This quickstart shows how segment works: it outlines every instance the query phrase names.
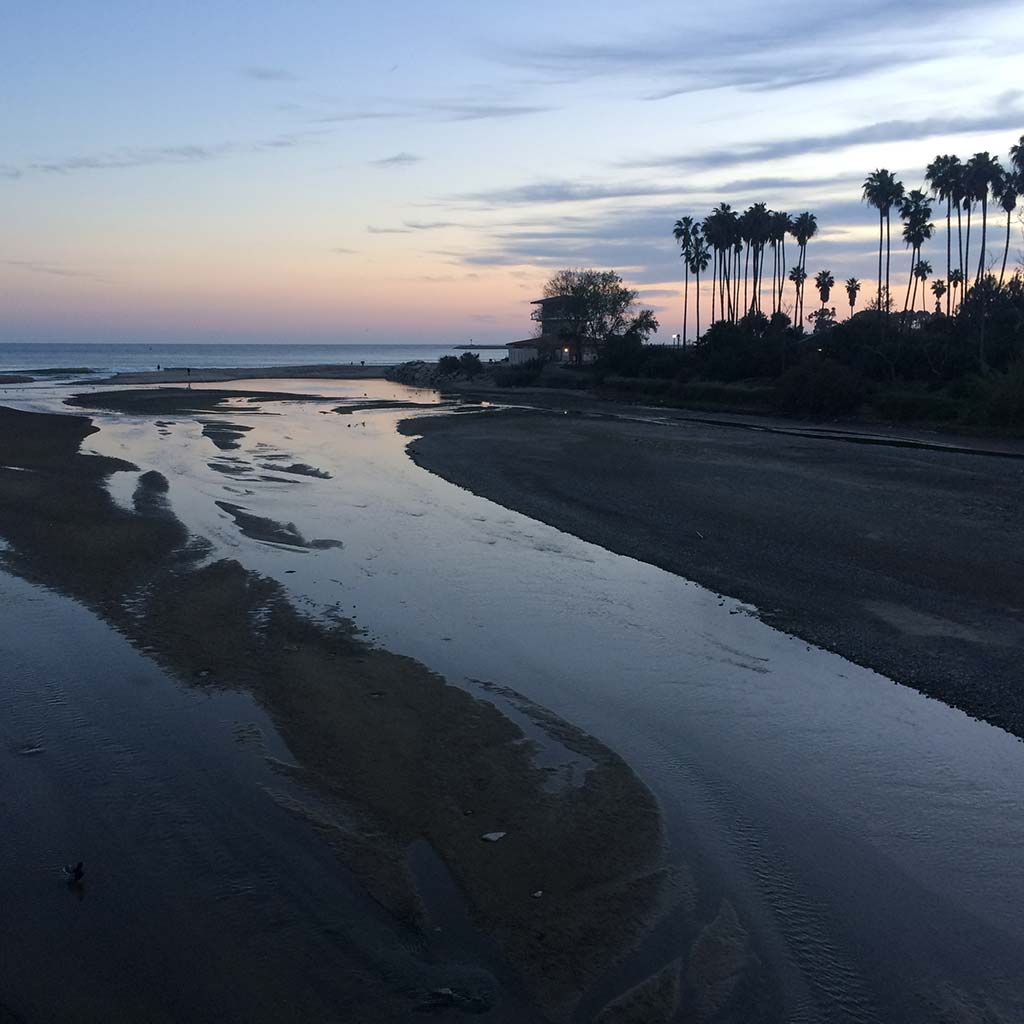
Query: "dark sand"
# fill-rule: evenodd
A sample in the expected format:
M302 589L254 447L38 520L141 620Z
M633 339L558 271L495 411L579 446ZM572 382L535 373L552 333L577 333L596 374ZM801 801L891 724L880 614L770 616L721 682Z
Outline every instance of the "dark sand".
M661 815L652 797L618 756L575 728L537 709L536 720L557 731L558 741L595 762L581 786L553 789L519 728L490 704L455 688L414 661L366 645L346 619L331 626L297 612L279 585L227 559L208 565L206 542L188 534L166 503L167 480L153 471L141 475L131 511L116 505L104 484L111 471L135 468L116 459L79 453L80 443L95 429L85 417L40 415L0 408L0 534L10 546L0 557L4 569L83 602L189 686L246 689L266 708L297 761L291 773L336 808L331 821L311 819L364 889L397 920L416 930L424 922L424 899L410 868L410 852L419 842L441 859L465 900L474 926L493 938L508 969L546 1019L566 1020L581 996L646 931L663 898ZM409 978L379 973L356 957L350 962L353 1020L403 1020L426 997ZM675 985L660 979L641 989L644 998L674 999ZM480 834L497 830L508 833L499 843L482 843ZM38 966L59 984L59 964ZM492 999L484 992L458 993L458 999Z
M587 416L556 411L518 411L412 419L401 424L405 434L425 436L410 443L416 463L474 492L609 549L657 565L718 591L755 604L766 621L1024 737L1024 689L1020 681L1020 653L1024 640L1024 460L841 440L817 429L775 421L768 432L684 419L659 425L594 414L594 403L581 403Z

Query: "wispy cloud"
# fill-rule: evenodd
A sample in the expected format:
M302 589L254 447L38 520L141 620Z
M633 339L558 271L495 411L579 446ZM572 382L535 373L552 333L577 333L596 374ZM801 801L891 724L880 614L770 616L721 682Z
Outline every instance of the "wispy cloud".
M1024 92L1014 91L1003 96L993 112L969 116L955 116L875 122L836 133L800 136L726 148L705 150L671 156L643 158L625 162L620 166L633 167L687 169L712 169L821 153L831 153L860 145L923 140L934 137L990 131L1013 131L1019 128L1022 118L1019 101Z
M242 75L253 80L268 82L289 82L297 80L297 76L292 72L284 68L271 66L249 66L241 69Z
M77 278L105 283L109 283L109 278L94 272L68 267L58 264L35 260L1 259L0 265L7 266L26 272L66 278Z
M656 195L674 195L682 191L681 186L660 186L647 183L612 184L608 183L585 183L561 180L528 184L510 188L478 192L456 194L445 197L446 201L474 204L490 207L587 201L617 198L646 197Z
M441 229L451 227L455 227L466 226L458 222L445 220L431 221L413 221L407 220L403 222L405 227L416 231Z
M343 247L333 247L328 251L338 254L355 254L359 251L351 248Z
M548 112L554 108L544 105L531 105L497 101L491 102L471 102L455 100L432 100L424 101L381 99L369 101L366 107L334 111L316 118L318 123L334 123L415 118L457 122L513 118Z
M366 229L368 233L377 235L394 234L411 234L413 229L404 227L383 227L371 225L367 225Z
M52 159L27 162L19 167L7 165L4 176L17 177L31 173L65 174L73 172L133 168L158 165L198 164L239 155L297 148L313 144L323 133L318 131L306 130L247 141L227 141L208 144L187 144L150 147L128 147L88 154L72 155Z
M950 53L953 45L941 22L955 17L962 28L963 0L905 0L900 16L920 30L895 42L892 38L889 0L863 0L855 5L808 5L792 0L745 4L740 0L725 19L699 9L687 10L686 18L645 30L618 32L614 42L587 39L586 25L573 35L554 35L532 45L510 47L499 44L495 48L498 60L529 71L547 82L563 83L615 77L632 78L647 85L641 96L655 101L691 92L732 87L748 91L778 90L802 85L860 77L883 70L931 61ZM977 16L979 8L1014 8L1010 0L977 0L971 12ZM842 40L841 46L822 43L826 40Z
M402 151L394 154L392 156L370 161L371 165L382 167L398 167L411 165L422 161L422 157L409 152Z

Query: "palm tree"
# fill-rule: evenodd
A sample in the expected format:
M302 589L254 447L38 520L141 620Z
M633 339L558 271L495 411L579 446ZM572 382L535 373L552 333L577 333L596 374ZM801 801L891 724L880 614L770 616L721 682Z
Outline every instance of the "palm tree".
M705 238L699 236L695 239L690 263L690 271L696 275L696 323L697 331L695 340L699 340L701 335L700 326L700 273L707 270L711 257L711 253Z
M845 287L849 302L851 319L854 314L854 309L859 291L861 286L860 281L854 277L850 277L845 283Z
M829 299L831 289L835 284L835 280L830 270L822 270L815 276L815 286L819 292L823 310Z
M911 264L904 309L905 314L911 299L911 286L913 283L916 296L915 266L920 259L920 253L923 243L933 235L934 225L930 222L931 208L926 195L920 190L914 189L905 195L900 204L900 216L904 220L903 235L906 245L911 248Z
M964 276L962 272L959 268L955 268L950 272L949 279L949 291L955 295L957 289L961 289L964 283ZM954 305L956 304L956 300L954 296Z
M865 179L862 188L864 201L878 209L880 230L878 284L878 301L879 309L888 308L891 246L890 237L890 210L903 199L904 191L903 183L897 181L893 172L883 169L877 169ZM884 301L882 287L882 264L883 228L886 251Z
M1016 173L1006 173L996 185L994 195L1006 214L1006 236L999 280L1000 287L1003 284L1011 236L1011 215L1016 207L1023 176Z
M986 253L987 209L990 189L999 183L1004 173L998 161L987 152L980 152L972 156L966 165L969 188L973 200L982 202L982 233L978 267L975 277L975 285L980 280L983 272Z
M917 282L921 282L922 298L924 302L924 287L927 280L933 272L930 262L919 257L913 273L915 281L914 288L914 294L911 309L916 309L916 302Z
M778 312L780 308L782 297L784 257L784 238L790 227L790 219L788 213L773 211L770 216L769 239L773 252L773 272L772 313Z
M938 278L931 284L931 290L936 300L935 314L941 314L941 299L945 293L947 296L947 311L948 309L948 291L945 282L942 278Z
M951 216L954 199L957 194L961 168L959 158L954 155L944 155L936 157L926 170L926 177L935 196L947 203L947 232L946 237L947 279L951 272ZM947 293L947 316L950 312L950 298ZM959 204L958 207L958 226L959 224Z
M789 270L788 279L795 284L796 304L796 313L802 311L802 303L801 299L802 295L804 281L806 280L806 273L801 266L798 264ZM802 326L802 315L798 326Z
M681 247L681 256L684 267L684 304L682 330L683 347L685 348L687 343L688 293L689 269L697 227L692 217L686 216L674 222L673 236Z
M799 255L798 264L803 272L799 285L798 294L799 322L802 327L803 320L803 283L806 279L806 249L808 241L817 231L817 224L815 215L805 211L795 218L791 232L794 236L799 246Z

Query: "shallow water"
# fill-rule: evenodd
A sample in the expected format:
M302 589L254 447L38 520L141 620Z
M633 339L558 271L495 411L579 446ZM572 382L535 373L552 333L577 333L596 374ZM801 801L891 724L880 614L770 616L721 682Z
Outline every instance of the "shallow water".
M656 568L618 556L456 488L412 464L394 427L409 411L335 414L331 404L247 403L209 418L252 426L232 452L219 451L194 417L178 417L163 428L141 418L96 413L101 432L86 439L82 449L118 456L168 476L172 508L190 529L214 542L213 558L226 554L278 580L311 612L341 611L387 649L414 656L455 683L502 704L485 682L511 687L596 736L625 757L658 797L669 829L669 858L692 866L707 902L729 898L783 991L782 1019L848 1021L969 1020L987 1004L993 1019L1024 1016L1024 980L1018 951L1024 947L1024 745L1001 731L764 625L753 610ZM678 931L670 914L643 947L584 1001L579 1020L628 985L680 955ZM314 551L247 538L216 500L240 505L253 515L293 525L301 536L341 541L342 547ZM424 400L424 393L381 382L329 382L332 396ZM259 381L256 388L326 394L325 382ZM298 463L315 467L328 477L282 474L272 468ZM112 492L124 501L135 481L128 472L111 478ZM587 768L567 761L559 768L570 782ZM560 751L544 752L558 767Z

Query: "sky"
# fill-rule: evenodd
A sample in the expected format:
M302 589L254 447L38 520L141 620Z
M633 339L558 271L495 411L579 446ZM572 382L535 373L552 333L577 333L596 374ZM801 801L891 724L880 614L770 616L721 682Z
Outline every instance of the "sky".
M529 302L561 266L616 269L659 315L662 341L680 329L682 268L671 225L686 213L701 219L718 201L816 213L820 233L809 245L807 270L864 278L863 297L873 295L878 220L860 200L860 183L875 167L889 167L911 188L923 185L923 168L936 154L990 151L1001 159L1024 132L1024 2L869 1L840 5L738 0L730 4L570 2L279 2L53 0L8 6L0 39L4 99L0 110L0 342L199 342L500 343L530 335ZM943 274L945 244L941 230L923 253ZM910 258L895 243L893 285L905 280ZM1001 260L1003 219L988 244ZM1010 260L1024 248L1018 223Z

